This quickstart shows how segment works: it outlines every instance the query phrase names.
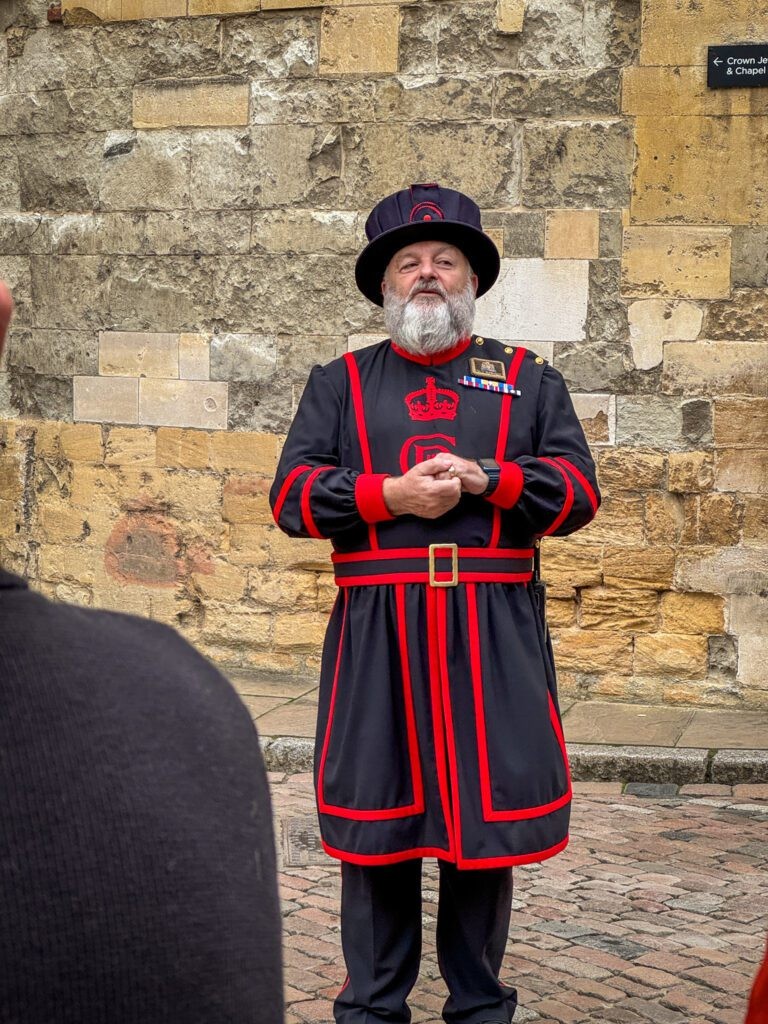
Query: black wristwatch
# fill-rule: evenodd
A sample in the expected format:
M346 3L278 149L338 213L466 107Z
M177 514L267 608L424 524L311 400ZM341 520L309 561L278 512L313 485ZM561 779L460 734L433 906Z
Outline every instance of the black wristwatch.
M476 460L481 469L485 472L489 479L488 485L480 496L486 497L493 493L498 486L500 481L501 469L498 463L495 459L487 458L482 458Z

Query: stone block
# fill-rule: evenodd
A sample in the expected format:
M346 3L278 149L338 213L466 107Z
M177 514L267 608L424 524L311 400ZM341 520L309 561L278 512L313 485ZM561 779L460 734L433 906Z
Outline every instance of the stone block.
M272 624L272 615L241 603L235 604L228 602L220 607L212 605L206 608L202 636L208 642L212 641L227 646L241 646L246 649L269 643Z
M547 620L550 627L555 628L566 628L576 626L576 602L571 599L548 598L547 605Z
M94 375L98 374L98 343L95 333L77 331L12 329L8 337L6 365L20 370L57 376Z
M717 448L753 449L762 447L768 434L768 399L718 398L714 404L714 440Z
M272 253L321 253L325 252L355 254L360 250L357 229L358 216L355 212L304 210L267 210L254 212L252 216L251 250L255 252Z
M388 123L418 121L443 123L447 121L475 122L491 119L491 93L483 79L474 77L459 79L449 75L425 76L414 75L385 77L368 83L371 87L372 118L376 121ZM353 108L352 115L346 120L361 121L360 111ZM361 99L361 106L365 111L365 100ZM337 89L341 83L333 82Z
M657 633L635 637L634 662L634 671L641 675L649 675L674 676L678 678L691 679L705 677L707 670L707 643L705 637L694 635Z
M548 585L548 592L551 596L568 599L573 597L575 588L600 585L602 581L602 547L595 545L575 544L559 538L547 538L542 544L542 573Z
M291 608L317 611L317 575L311 572L303 571L280 572L282 571L251 569L249 573L249 596L254 603L270 609L278 609Z
M483 219L484 226L493 226L497 224L503 227L504 237L503 256L508 258L517 257L527 257L544 258L545 211L521 211L510 211L503 214L486 214Z
M628 206L630 197L630 179L633 151L632 133L629 124L616 120L568 123L528 123L524 130L522 178L523 204L529 207L580 208L587 207L595 209Z
M187 427L224 430L227 425L227 385L223 383L185 380L167 380L143 378L139 381L139 422L148 425Z
M178 348L179 374L180 379L201 380L208 380L210 376L210 358L209 339L206 335L183 333L179 335Z
M257 524L268 526L274 523L268 498L272 478L261 476L229 478L224 486L222 515L225 521L234 524Z
M18 159L19 191L21 208L25 210L42 210L67 212L73 210L92 209L98 205L100 185L103 171L102 138L92 133L78 133L73 135L54 134L20 136L15 140Z
M625 230L622 266L622 294L639 297L661 295L697 299L715 299L727 296L730 291L730 232L724 229L710 228L652 226L648 227L630 227Z
M728 0L727 8L718 0L703 0L694 7L683 4L664 5L643 10L643 30L640 63L651 65L706 65L707 46L715 39L720 43L740 43L759 36L765 24L764 3L755 3L750 0Z
M669 342L665 345L662 389L669 394L702 394L718 396L725 394L768 396L768 343L716 342L700 342L691 343L681 342Z
M160 427L156 434L156 463L158 467L167 467L187 469L205 469L209 467L210 451L210 435L201 431L188 429L166 428Z
M670 452L668 459L668 487L671 492L682 493L699 492L711 489L714 481L714 458L712 452Z
M668 592L661 596L661 609L662 631L666 634L701 634L706 635L723 633L724 627L724 602L722 597L708 594Z
M715 782L730 785L738 784L763 783L768 775L768 752L764 749L719 749L715 755L712 765L712 777Z
M260 11L263 7L261 0L188 0L187 16L205 16L242 14Z
M762 635L765 630L765 625L768 620L768 595L755 594L753 595L733 595L728 600L728 632L736 635L749 634Z
M611 629L629 633L653 631L658 628L659 596L651 590L627 590L609 587L591 587L582 589L579 610L579 625L584 628Z
M615 428L616 420L615 395L600 395L572 394L574 408L584 430L587 440L591 446L610 445L615 443Z
M450 7L441 4L418 7L403 7L400 46L400 68L403 73L419 75L451 74L457 77L518 67L522 36L505 34L497 32L495 0L480 1ZM438 177L424 180L443 180Z
M664 116L703 115L726 116L768 113L768 96L757 95L745 89L709 89L700 66L640 66L624 68L622 83L622 112L628 115L658 117L660 111Z
M768 313L768 294L764 290L751 288L735 289L729 298L708 304L701 335L708 340L743 341L761 341L765 340L764 327Z
M121 0L62 0L62 12L64 24L69 27L78 25L91 24L96 20L101 21L119 21L121 17L121 10L122 4Z
M273 478L277 463L277 436L273 434L247 433L225 434L213 434L210 440L211 458L211 468L218 470L245 470L256 473L263 473Z
M667 590L671 588L675 566L675 554L673 549L658 546L653 548L607 547L604 553L603 568L605 585L631 590L647 589L656 590Z
M227 19L221 23L221 52L219 70L245 75L252 79L279 79L316 76L320 22L311 12L284 16L279 18L258 18L248 17Z
M507 118L551 118L560 120L612 116L619 112L620 76L618 68L590 69L546 71L518 71L504 72L494 78L495 102L495 116Z
M138 134L134 131L109 132L104 140L99 182L98 203L102 210L146 210L148 206L154 210L169 210L190 206L190 138L178 132L162 131Z
M742 497L743 509L742 538L745 543L768 544L768 496L747 495Z
M210 350L210 371L212 380L243 381L264 380L270 378L275 371L277 363L277 340L275 336L270 336L251 334L218 334L211 337Z
M347 8L324 8L322 16L320 46L320 73L325 74L378 74L395 73L398 69L399 8L393 5Z
M663 342L671 340L693 340L698 337L703 318L703 309L691 302L657 299L636 300L629 305L628 314L630 337L634 364L638 369L647 370L661 364L663 356Z
M633 221L637 223L740 224L765 224L768 220L768 206L765 202L763 186L768 168L768 154L762 142L768 131L768 116L708 117L672 117L655 115L635 118L637 157L631 208ZM729 183L729 188L722 188L724 180ZM751 159L743 159L748 152Z
M358 334L348 336L347 351L352 352L358 351L362 349L379 343L387 339L387 335L369 334Z
M476 332L505 341L571 341L583 338L588 298L588 263L578 260L503 259L499 277L493 289L477 301Z
M623 228L623 211L617 210L600 211L600 227L599 254L601 258L620 259L622 250Z
M137 378L75 376L73 381L74 393L73 416L75 420L114 423L139 423L139 382Z
M745 634L739 638L738 657L738 669L737 678L743 684L760 689L768 689L768 635Z
M249 84L242 79L226 76L195 80L183 79L166 79L140 83L135 87L133 97L133 126L139 129L181 127L199 127L247 125L249 121Z
M692 399L682 403L682 430L683 436L692 447L700 447L712 444L712 403L705 399Z
M59 449L64 458L72 462L99 463L103 461L104 446L103 441L103 433L100 426L93 424L61 424L56 430ZM38 442L40 437L38 430Z
M318 649L322 646L327 625L327 615L310 612L300 612L298 613L282 613L274 616L274 631L273 642L277 648L307 648Z
M663 486L665 478L666 458L664 452L623 447L607 451L600 451L598 458L598 471L600 486L613 489L646 490L659 488Z
M100 375L127 377L132 376L169 378L179 376L179 337L175 334L132 332L99 332L99 371Z
M268 125L239 129L208 129L195 132L192 143L191 193L193 206L207 207L213 194L219 208L269 208L296 205L337 208L339 204L341 161L341 139L339 126L287 125Z
M697 542L704 545L727 546L740 543L742 529L742 511L740 498L734 494L702 494L699 499Z
M154 431L145 428L129 427L113 427L108 431L104 457L104 465L155 465L156 459L156 435Z
M187 0L122 0L121 21L141 19L178 18L186 15Z
M600 215L598 210L554 210L548 212L546 218L545 259L596 259L599 254Z
M451 181L453 187L471 194L481 207L516 206L520 201L519 170L521 130L514 122L495 124L419 122L415 124L393 124L349 125L343 129L345 198L352 208L364 209L379 201L382 196L402 188L404 181ZM483 153L483 159L478 162L478 153Z
M679 401L669 397L657 395L619 395L616 400L616 440L619 445L638 445L665 449L685 447L682 432L682 412Z
M644 522L644 498L639 495L631 495L626 493L619 495L610 494L604 498L600 513L596 519L585 528L584 539L590 543L606 543L618 545L640 545L645 541Z
M256 566L263 566L269 562L269 554L266 548L268 527L259 524L243 523L232 524L230 532L230 548L228 554L228 561L232 564Z
M679 555L675 575L676 589L726 595L741 594L747 595L762 592L768 585L768 550L761 547L732 547L719 550L711 547L692 548L684 549Z
M571 670L591 673L609 670L616 675L630 675L632 668L632 637L619 634L611 630L583 629L585 630L561 630L554 632L552 639L556 665L561 670Z
M509 34L518 34L522 32L526 5L526 0L497 0L496 7L496 28L500 33Z
M0 94L0 135L19 136L56 133L67 134L88 131L106 131L122 127L129 122L131 101L130 92L126 89L103 90L93 89L70 90L57 89L44 92Z
M715 488L721 491L741 491L768 494L768 449L747 451L738 449L717 452L715 468ZM765 436L762 443L767 443Z
M732 285L737 288L765 289L768 285L768 226L747 226L739 225L734 227L732 235Z

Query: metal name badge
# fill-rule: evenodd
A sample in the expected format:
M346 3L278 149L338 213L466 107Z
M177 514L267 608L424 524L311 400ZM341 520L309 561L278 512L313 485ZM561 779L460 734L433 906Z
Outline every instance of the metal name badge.
M470 374L474 377L492 380L505 381L506 377L506 369L504 363L499 360L494 360L477 357L471 357L469 361Z

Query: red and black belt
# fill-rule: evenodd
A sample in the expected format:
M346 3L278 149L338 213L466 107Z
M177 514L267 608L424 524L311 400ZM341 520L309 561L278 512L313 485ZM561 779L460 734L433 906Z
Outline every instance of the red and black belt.
M454 587L462 583L524 583L532 579L534 549L530 548L519 549L459 547L456 543L441 543L422 548L387 549L352 553L332 553L336 584L341 587L401 583L422 583L436 588Z

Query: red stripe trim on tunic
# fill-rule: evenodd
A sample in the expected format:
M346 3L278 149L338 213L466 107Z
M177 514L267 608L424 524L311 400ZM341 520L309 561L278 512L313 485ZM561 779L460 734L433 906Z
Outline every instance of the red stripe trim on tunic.
M321 839L323 849L328 855L343 861L363 866L378 866L397 863L416 858L433 857L456 864L457 867L470 870L487 868L506 867L542 861L556 855L568 845L569 835L562 840L547 849L526 854L489 858L464 858L456 862L450 852L437 848L415 848L388 854L376 855L356 854L336 849Z
M562 466L555 460L547 457L543 457L539 460L555 467L562 475L565 487L565 495L562 509L549 528L542 533L542 536L550 535L557 530L570 513L574 499L574 493L572 484L569 476Z
M398 630L405 706L405 710L412 783L414 797L413 806L413 813L423 813L425 808L423 782L410 669L406 613L405 608L405 593L403 585L396 585L395 592Z
M467 587L467 601L471 672L475 711L482 807L484 820L490 822L520 820L543 816L560 808L572 800L570 774L564 740L552 699L548 690L549 712L550 722L555 733L566 768L567 782L566 792L562 796L546 803L525 808L502 810L494 809L493 802L484 703L479 630L475 587Z
M346 352L343 357L347 366L349 377L356 423L364 469L365 473L372 473L373 469L367 430L365 419L363 395L358 365L352 353ZM378 549L378 538L375 526L369 523L368 528L370 548Z
M430 697L433 725L435 759L441 803L448 840L448 858L455 861L454 830L453 815L449 795L449 787L446 763L446 743L443 725L443 715L438 648L439 644L437 622L437 592L432 588L427 588L427 631Z
M273 513L273 517L275 521L279 526L279 517L290 489L297 477L303 473L308 471L312 468L307 465L300 465L291 470L284 482L274 506Z
M512 394L505 394L502 399L500 421L495 454L496 461L503 462L507 444L511 409ZM525 357L527 350L522 347L518 347L511 361L507 376L507 383L514 387L516 383L520 368ZM497 548L501 530L501 511L498 507L494 507L493 520L490 547Z
M317 796L318 808L321 813L352 820L368 821L391 820L424 813L424 793L419 751L407 648L407 636L404 631L405 619L398 602L398 618L400 651L403 669L403 686L408 744L414 794L414 800L407 806L379 809L359 809L330 804L326 801L324 793L324 775L334 716L348 606L348 594L344 594L344 608L328 716L318 774Z
M440 658L439 667L445 725L452 800L452 812L455 850L458 864L462 859L461 836L462 827L455 739L449 681L449 673L447 657L448 646L447 625L447 597L444 589L436 591L438 643Z
M582 487L592 508L593 516L597 513L599 502L593 488L587 479L575 465L565 458L561 456L556 456L556 461L566 467L572 474Z
M310 501L311 488L316 478L323 472L336 467L322 466L317 468L312 472L303 485L301 497L301 508L302 518L307 530L311 537L319 539L325 539L317 527L311 512Z

